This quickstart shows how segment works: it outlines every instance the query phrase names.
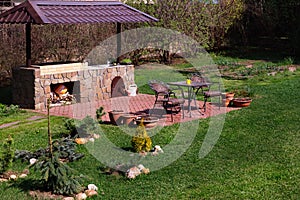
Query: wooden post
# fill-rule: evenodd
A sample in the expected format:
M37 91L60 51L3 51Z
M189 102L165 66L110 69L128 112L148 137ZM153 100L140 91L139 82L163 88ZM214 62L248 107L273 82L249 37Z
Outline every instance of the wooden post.
M48 130L48 143L50 152L49 152L52 159L53 157L53 151L52 138L50 122L50 108L51 100L49 97L47 100L47 115L48 125L47 123L48 127L47 126Z
M31 23L27 23L26 26L26 66L29 67L31 66Z

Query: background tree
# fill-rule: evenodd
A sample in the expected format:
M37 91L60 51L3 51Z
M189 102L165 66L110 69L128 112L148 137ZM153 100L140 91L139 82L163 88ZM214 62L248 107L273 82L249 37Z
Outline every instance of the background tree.
M155 26L171 29L185 34L191 37L208 49L217 49L225 45L226 40L225 37L227 32L236 20L240 18L244 8L243 0L219 0L218 3L212 3L215 1L209 0L200 1L198 0L158 0L154 1L134 0L128 0L125 2L136 8L152 15L159 19L159 22L155 23Z
M288 52L296 56L299 55L299 47L300 43L298 38L300 31L300 2L296 0L243 0L245 5L245 9L240 20L236 23L235 23L231 32L232 41L234 44L255 45L262 45L269 48L275 48L277 52L280 48L283 51Z

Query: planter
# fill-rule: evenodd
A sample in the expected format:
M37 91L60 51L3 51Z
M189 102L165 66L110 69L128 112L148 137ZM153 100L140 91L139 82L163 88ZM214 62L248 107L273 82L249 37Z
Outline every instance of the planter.
M234 98L235 93L229 92L225 93L222 93L222 100L223 106L228 107L230 103Z
M136 120L137 125L140 125L143 118L143 123L146 129L147 128L152 128L156 126L158 121L160 120L156 117L138 117Z
M226 99L233 100L235 93L229 92L227 93L226 94Z
M248 98L236 98L232 100L234 106L239 107L245 107L249 106L252 101L252 99Z
M122 120L121 116L125 113L124 112L123 110L115 110L108 112L109 113L109 117L112 124L116 125L121 124Z
M222 98L224 99L228 99L232 100L234 97L235 93L231 92L226 92L228 93L222 93Z
M121 115L121 118L123 118L123 124L130 125L132 125L134 121L135 118L136 120L136 116L131 114L125 114Z
M225 98L227 99L223 99L222 102L223 104L222 105L226 107L228 107L230 103L232 100Z

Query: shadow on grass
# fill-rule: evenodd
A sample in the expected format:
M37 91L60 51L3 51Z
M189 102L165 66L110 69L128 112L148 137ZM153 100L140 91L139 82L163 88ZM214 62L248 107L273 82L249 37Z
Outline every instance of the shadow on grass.
M30 193L28 192L32 191L39 190L41 191L45 189L42 187L41 182L32 178L26 178L28 179L24 179L20 180L20 179L10 186L8 187L11 187L18 188L24 192Z
M279 63L283 61L284 59L288 58L292 58L294 64L299 64L300 62L299 57L286 49L282 48L279 51L278 47L268 47L261 45L262 46L256 45L257 46L253 45L254 46L237 47L233 47L229 49L227 49L221 52L221 54L222 54L229 57L236 58L252 60L263 60L268 62Z

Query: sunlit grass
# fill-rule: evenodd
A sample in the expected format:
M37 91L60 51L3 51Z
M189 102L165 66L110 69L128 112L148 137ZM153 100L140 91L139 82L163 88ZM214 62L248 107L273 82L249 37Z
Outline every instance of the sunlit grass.
M70 163L71 167L84 176L83 180L84 184L95 183L99 188L99 196L92 199L226 199L297 199L300 195L300 161L299 98L300 75L299 71L278 73L274 76L262 75L245 80L224 80L224 85L229 88L249 86L254 92L254 98L250 107L231 112L226 115L226 120L220 137L213 149L205 158L199 159L199 151L209 126L209 119L200 120L197 134L190 148L177 160L163 169L152 172L148 175L142 175L133 180L129 180L122 176L111 176L103 174L100 168L106 166L91 155L84 146L78 146L78 150L85 153L85 157L78 161ZM1 140L11 134L15 141L15 147L19 149L34 150L47 145L47 120L40 120L30 124L24 123L19 126L0 129L0 136ZM140 87L147 84L148 80L155 79L167 82L185 79L185 77L171 68L154 67L146 69L136 69L136 82ZM29 186L25 187L19 184L22 180L15 182L0 183L0 194L3 199L33 199L28 196ZM116 126L108 125L101 125L102 129L107 137L117 146L123 148L130 148L130 136ZM178 125L161 128L160 132L152 136L154 143L164 146L174 139ZM64 132L62 117L51 117L51 129L55 138L59 138ZM20 120L24 122L32 113L19 117L13 116L8 120L3 118L2 121ZM14 162L13 170L21 170L26 167L28 163ZM28 180L35 174L30 174ZM186 128L187 134L190 129Z

